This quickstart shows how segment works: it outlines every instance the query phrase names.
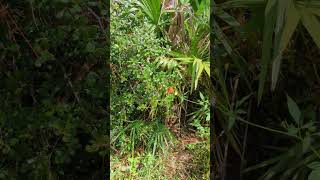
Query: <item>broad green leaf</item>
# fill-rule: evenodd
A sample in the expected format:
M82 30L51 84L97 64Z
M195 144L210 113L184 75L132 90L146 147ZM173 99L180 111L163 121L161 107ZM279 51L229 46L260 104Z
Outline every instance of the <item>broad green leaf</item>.
M276 86L280 70L281 63L282 59L282 55L283 51L287 46L298 24L300 20L300 15L294 4L293 0L289 0L287 4L286 13L284 26L281 35L280 39L279 37L278 48L274 51L276 51L275 54L272 67L272 81L271 90L274 90Z
M320 169L315 169L317 170L313 170L310 174L309 173L308 180L319 180L320 178Z
M300 120L301 112L299 108L295 102L294 102L292 98L287 95L287 101L288 107L290 114L293 118L297 125L299 125Z
M302 15L302 22L305 27L308 31L311 36L318 47L319 49L320 47L320 23L316 16L307 11L309 10L308 9L304 9L301 11Z
M267 0L267 3L265 9L265 17L267 18L270 14L271 13L273 12L273 9L276 5L278 1L276 0Z

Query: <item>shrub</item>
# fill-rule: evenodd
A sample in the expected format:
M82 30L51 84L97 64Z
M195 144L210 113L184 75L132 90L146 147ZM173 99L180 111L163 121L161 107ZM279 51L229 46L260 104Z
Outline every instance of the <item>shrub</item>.
M1 159L0 164L0 179L21 178L31 179L44 178L57 178L61 177L72 179L99 177L103 177L105 168L101 166L108 142L106 120L107 114L106 110L108 95L107 79L108 75L104 64L107 56L107 49L104 18L107 12L106 4L85 0L76 1L46 0L37 0L33 1L7 1L7 5L1 2L1 6L4 10L4 15L0 17L1 24L0 47L2 52L0 67L0 152ZM98 154L100 150L102 157ZM92 152L87 152L86 148Z

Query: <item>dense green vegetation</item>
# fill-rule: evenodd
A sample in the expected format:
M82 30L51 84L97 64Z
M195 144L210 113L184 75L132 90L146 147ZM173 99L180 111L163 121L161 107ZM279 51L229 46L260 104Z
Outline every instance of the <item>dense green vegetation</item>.
M165 3L160 0L135 0L123 1L112 1L111 8L111 65L112 69L111 116L111 179L160 179L209 179L209 131L210 109L205 85L203 79L208 79L210 73L209 60L209 1L203 1L199 4L195 4L195 1L173 1L177 4L170 7L169 1Z
M107 58L108 45L106 39L106 18L108 14L108 5L97 1L83 0L74 1L68 0L33 0L19 1L9 0L0 2L0 158L0 179L106 179L107 159L108 129L106 124L108 115L107 111L108 103L108 75L105 63Z
M106 1L82 0L28 0L24 1L0 0L0 179L108 179L110 170L110 179L210 179L209 161L211 157L213 176L217 179L244 180L249 179L316 180L320 178L320 0L211 0L119 0ZM110 154L110 166L107 162Z
M319 121L320 93L319 89L320 81L319 74L320 50L320 20L320 2L315 0L304 1L300 0L285 0L281 1L271 0L233 0L227 1L215 0L212 5L212 24L214 44L213 51L213 69L214 87L213 92L216 103L214 114L214 149L215 177L221 179L281 179L314 180L320 178L320 165Z

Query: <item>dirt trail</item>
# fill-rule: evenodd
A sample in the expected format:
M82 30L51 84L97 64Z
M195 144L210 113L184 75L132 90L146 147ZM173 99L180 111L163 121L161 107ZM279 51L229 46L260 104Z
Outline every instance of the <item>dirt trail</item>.
M203 142L205 140L198 138L200 137L196 137L194 133L180 132L178 133L180 134L175 137L179 136L177 139L177 143L169 157L167 158L165 175L173 179L179 178L177 179L186 179L191 176L190 172L193 156L192 152L186 149L186 145L199 142Z

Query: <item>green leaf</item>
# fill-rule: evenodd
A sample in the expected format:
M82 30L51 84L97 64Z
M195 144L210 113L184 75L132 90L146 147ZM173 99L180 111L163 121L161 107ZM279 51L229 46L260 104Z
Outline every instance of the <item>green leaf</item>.
M309 136L307 136L303 139L302 144L302 152L305 153L306 153L309 148L311 144L311 137Z
M320 169L315 169L317 170L313 170L310 174L309 173L308 180L319 180L320 178Z
M299 131L299 129L295 127L292 125L293 126L289 126L287 130L288 130L288 134L292 135L296 135Z
M215 33L218 39L223 45L228 54L232 54L233 50L230 44L227 40L227 38L224 34L222 30L218 24L216 24L218 23L214 21L213 26L214 24Z
M91 53L95 51L95 45L93 43L89 42L86 46L86 51L90 53Z
M266 1L269 3L266 4L265 11L265 15L266 19L272 12L273 14L273 9L276 5L277 4L277 0L270 0Z
M274 26L275 28L276 18L276 6L275 0L269 0L265 11L265 21L263 35L262 55L261 70L260 76L259 79L258 98L258 103L259 105L263 94L265 82L267 77L268 68L271 58L272 41Z
M40 54L42 55L35 61L35 66L37 67L41 67L42 65L43 64L48 61L54 60L55 58L55 56L49 52L48 51L44 51Z
M228 13L227 13L224 11L220 12L222 13L217 13L217 16L225 22L231 26L235 27L240 26L240 23L232 16Z
M320 162L318 161L314 162L313 162L307 165L310 169L317 170L315 169L320 169Z
M236 119L236 115L232 112L229 116L228 121L228 130L231 130L235 123Z
M250 90L250 85L248 75L248 65L246 61L246 60L233 50L229 42L228 43L228 39L216 21L214 21L213 24L217 38L222 44L227 52L231 57L233 61L237 67L241 75L245 80ZM217 63L221 63L222 59L221 61L220 57L217 57L216 60ZM222 64L218 66L221 66L222 68Z
M250 92L250 94L244 97L238 101L236 103L236 108L240 107L242 104L250 98L252 94Z
M200 92L199 92L201 100L205 100L205 99L204 95Z
M285 22L283 26L283 29L281 33L280 38L278 38L277 47L275 50L273 63L272 68L272 81L271 88L272 92L275 89L277 82L280 70L281 63L282 59L282 55L283 51L287 46L300 20L300 15L298 11L295 7L294 3L292 0L288 0L286 9L284 7L278 11L282 12L280 11L285 11Z
M160 18L162 9L161 4L161 0L141 0L137 2L138 5L144 13L145 13L152 23L153 24L157 26L159 23Z
M205 62L207 61L203 62L204 69L208 76L210 77L210 62Z
M315 14L315 15L320 17L320 8L312 8L308 7L308 9L307 7L308 11L314 14Z
M294 102L292 98L287 95L287 101L288 107L290 114L293 118L297 125L299 125L300 118L301 114L301 112L299 108L295 102Z
M256 165L254 165L243 170L242 173L246 173L257 169L265 167L271 165L284 158L286 156L284 155L280 155L282 156L278 156L274 158L264 161Z
M310 13L306 7L305 9L301 11L302 15L302 22L305 27L308 31L311 36L318 47L319 49L320 47L320 23L316 16Z
M193 63L192 70L192 85L191 89L192 87L191 91L194 89L192 88L197 89L198 82L201 75L204 67L203 68L202 60L200 59L195 58Z
M290 0L287 9L286 14L286 18L282 34L280 42L279 51L282 52L287 46L291 37L295 30L300 20L300 16L299 12L296 8L295 5L292 0Z

